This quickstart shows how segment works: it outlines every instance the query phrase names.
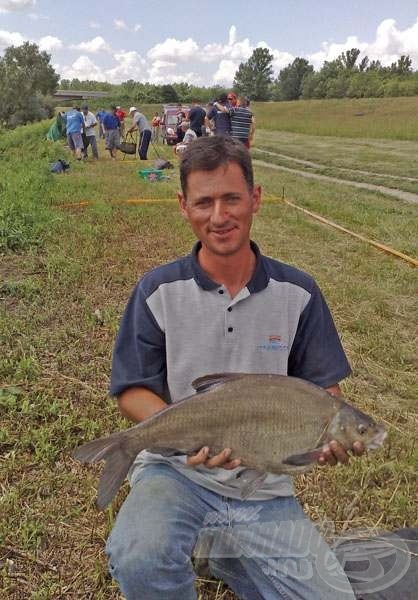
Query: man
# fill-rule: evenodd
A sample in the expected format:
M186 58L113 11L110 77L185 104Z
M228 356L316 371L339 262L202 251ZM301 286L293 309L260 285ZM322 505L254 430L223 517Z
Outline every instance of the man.
M174 153L177 155L183 153L187 147L189 143L197 139L197 135L195 131L191 127L189 121L182 121L181 127L183 134L183 138L181 142L176 144L174 148Z
M142 113L140 113L136 107L130 107L129 113L132 118L133 124L131 128L126 133L132 133L136 128L139 132L138 153L141 160L147 160L147 154L149 145L151 138L151 128L147 119Z
M102 124L105 135L105 147L109 152L112 160L116 160L117 150L120 144L120 122L116 114L117 110L116 106L111 106L111 112L106 112L102 120Z
M253 114L248 107L248 101L246 97L240 96L235 103L228 106L223 105L219 103L215 103L216 108L230 116L231 132L232 137L239 139L248 149L252 143L255 131L255 119Z
M102 108L97 111L96 116L95 114L98 124L99 139L101 139L105 137L105 136L102 125L102 120L105 114L105 112L103 108Z
M204 374L227 372L279 373L302 377L339 395L338 382L351 372L325 301L312 278L294 268L264 256L250 239L251 222L261 203L261 188L253 183L252 161L245 146L228 136L215 136L197 139L184 152L180 167L181 191L178 195L181 212L199 240L190 255L148 272L138 284L124 313L114 350L110 392L117 397L122 415L139 422L194 392L190 382ZM218 533L233 539L246 523L234 527L234 514L254 514L258 531L238 553L211 553L209 563L213 573L227 582L240 598L255 600L278 598L316 600L355 600L347 580L325 542L320 537L293 494L290 478L270 474L249 500L241 501L236 476L243 471L239 460L229 460L230 448L213 457L206 447L192 457L159 455L157 448L138 455L130 474L132 489L121 508L107 545L111 572L127 600L195 600L194 575L190 557L206 523L224 523ZM335 442L331 442L319 459L321 464L348 461L347 453ZM281 335L281 351L270 353L264 340L273 334ZM273 556L276 575L268 571ZM363 452L361 443L353 449L357 455ZM333 570L327 571L323 564L333 564ZM331 585L338 572L338 586Z
M155 143L158 143L159 139L160 126L161 122L161 118L158 112L155 112L151 122L152 128L152 136L151 141Z
M95 128L97 125L97 121L95 115L88 110L88 105L84 105L82 108L82 112L84 119L85 132L83 136L84 149L83 150L83 156L86 160L88 157L88 146L91 145L93 157L96 161L99 158L96 139Z
M126 116L126 112L120 107L122 106L116 106L116 115L118 118L120 122L120 136L123 137L124 135L124 131L125 125L124 121Z
M65 117L67 140L68 144L73 155L77 160L81 160L84 146L83 144L82 133L84 130L84 120L79 106L75 106L73 110L67 112Z
M231 126L229 114L226 110L220 110L217 106L221 106L228 109L228 104L227 95L223 94L216 102L214 102L212 107L207 114L208 121L212 123L211 129L215 135L231 135Z
M197 137L202 137L202 127L204 126L206 117L206 111L202 108L197 100L192 100L192 107L189 112L188 118L190 122L190 128L195 132Z

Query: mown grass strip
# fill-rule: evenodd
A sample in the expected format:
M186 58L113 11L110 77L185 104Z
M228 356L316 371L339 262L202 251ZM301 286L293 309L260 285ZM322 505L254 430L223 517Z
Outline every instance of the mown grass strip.
M276 200L281 201L321 222L338 230L348 234L381 250L388 254L391 254L406 261L412 265L418 268L418 260L394 249L388 246L375 241L360 234L354 232L324 217L297 205L286 198L281 198L277 197Z

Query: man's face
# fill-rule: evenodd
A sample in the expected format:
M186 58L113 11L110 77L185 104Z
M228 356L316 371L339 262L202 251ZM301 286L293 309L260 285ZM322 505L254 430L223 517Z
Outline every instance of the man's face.
M181 210L183 215L189 222L195 234L205 248L213 254L220 256L234 255L249 242L253 215L258 211L261 200L261 186L256 186L250 191L240 166L232 161L226 167L222 166L212 171L195 171L189 174L187 182L187 197L180 193L178 195Z

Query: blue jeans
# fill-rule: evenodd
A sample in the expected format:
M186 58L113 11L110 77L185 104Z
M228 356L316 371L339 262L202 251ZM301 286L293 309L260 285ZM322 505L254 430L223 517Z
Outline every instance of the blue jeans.
M208 556L211 572L227 583L241 600L354 600L354 595L346 577L334 555L319 534L294 497L282 497L264 501L241 501L223 497L192 482L168 465L154 464L145 467L140 473L120 510L106 547L112 577L119 583L122 592L127 600L197 600L194 584L195 576L191 561L193 550L199 557Z

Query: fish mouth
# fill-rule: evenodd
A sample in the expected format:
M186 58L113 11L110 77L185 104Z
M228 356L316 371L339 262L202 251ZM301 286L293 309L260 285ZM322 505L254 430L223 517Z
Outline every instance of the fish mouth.
M378 448L382 446L384 441L387 437L387 433L382 427L367 446L368 449L373 450Z

